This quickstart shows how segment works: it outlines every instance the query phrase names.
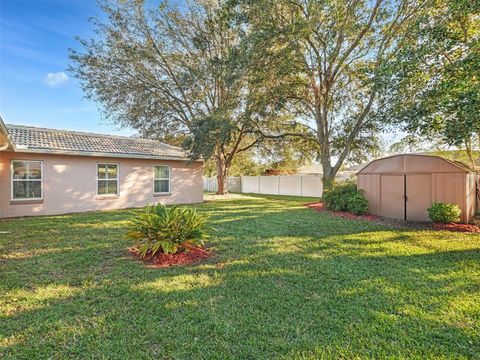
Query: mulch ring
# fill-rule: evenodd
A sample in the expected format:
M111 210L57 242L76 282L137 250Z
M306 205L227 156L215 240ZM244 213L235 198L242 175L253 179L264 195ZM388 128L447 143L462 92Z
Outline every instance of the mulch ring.
M364 220L373 221L378 220L378 217L374 215L358 215L348 212L341 211L337 211L335 212L330 212L332 215L343 218L353 220ZM306 206L313 209L317 211L328 211L324 206L324 204L320 202L316 202L312 203L308 203L304 205Z
M466 224L450 223L446 224L440 223L434 223L432 227L436 230L442 230L455 232L476 233L480 233L480 226L472 224Z
M140 256L136 248L128 248L129 252L133 255L133 257L144 262L149 265L149 267L159 268L163 268L167 267L197 264L212 256L213 252L205 248L201 247L190 247L188 251L183 251L176 254L172 254L158 253L154 255L147 255L144 259Z
M347 212L334 212L327 210L321 202L316 202L304 204L308 207L317 211L328 211L331 215L351 220L361 220L372 221L383 225L396 227L399 228L412 228L422 230L442 230L455 232L476 233L480 233L480 226L477 224L464 224L452 223L446 224L422 222L406 222L402 220L389 219L372 215L357 215Z

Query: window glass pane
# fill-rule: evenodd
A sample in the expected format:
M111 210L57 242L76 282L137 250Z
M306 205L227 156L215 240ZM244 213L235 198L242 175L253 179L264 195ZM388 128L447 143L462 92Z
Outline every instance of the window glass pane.
M19 161L12 161L13 169L13 179L41 179L41 162Z
M107 193L110 194L117 194L117 181L115 180L109 180L111 181L107 181Z
M117 180L98 180L98 195L117 195L117 192L118 184Z
M37 198L41 198L41 181L13 181L13 199L24 199Z
M99 180L98 183L98 194L101 195L107 194L107 182L104 180Z
M154 192L157 193L165 193L169 192L169 180L155 180L154 183Z
M41 179L41 163L39 162L28 162L27 165L27 178L30 179Z
M27 174L26 173L26 167L24 162L18 161L14 161L13 164L13 178L16 179L26 179Z
M116 179L117 175L117 165L108 165L107 168L107 178L112 179Z
M158 179L165 178L169 178L169 167L167 166L155 166L155 178Z
M99 179L103 179L106 178L106 165L98 164L97 169L97 176Z

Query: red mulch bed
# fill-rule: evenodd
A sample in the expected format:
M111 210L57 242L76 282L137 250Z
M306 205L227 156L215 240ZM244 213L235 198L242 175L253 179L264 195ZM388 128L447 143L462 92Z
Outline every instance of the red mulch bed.
M480 226L471 224L466 224L450 223L446 224L440 223L434 223L432 227L436 230L443 230L455 232L476 233L480 233Z
M312 203L307 203L304 205L315 210L320 211L326 210L323 203L321 202L316 202Z
M357 215L347 212L335 212L329 211L334 216L340 217L351 220L362 220L373 221L384 224L405 227L420 227L424 229L444 230L446 231L470 233L480 233L480 226L473 224L465 224L451 223L447 224L437 223L429 223L419 224L400 221L383 218L373 215ZM328 211L321 202L315 202L306 204L304 205L317 211Z
M371 221L378 220L378 217L373 215L358 215L348 212L339 211L335 212L331 212L331 214L335 216L353 220L366 220ZM313 209L317 211L326 211L327 209L325 208L323 203L319 202L314 202L316 203L308 203L304 205L306 206Z
M212 256L213 253L204 248L200 247L191 247L188 251L180 252L176 254L170 254L158 253L153 256L147 255L144 259L139 255L136 248L130 248L129 251L135 258L144 261L152 267L158 268L162 268L174 266L197 264L202 261Z

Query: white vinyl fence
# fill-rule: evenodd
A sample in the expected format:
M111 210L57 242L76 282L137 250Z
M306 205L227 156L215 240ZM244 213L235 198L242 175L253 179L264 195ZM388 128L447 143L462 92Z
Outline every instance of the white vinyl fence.
M321 197L323 192L323 184L321 175L295 175L291 176L253 176L229 177L227 182L228 192L234 192L265 194L298 196ZM203 182L204 191L215 192L218 190L216 177L204 177ZM355 176L355 172L344 172L337 173L336 179L340 181L349 179Z
M212 192L216 192L218 191L218 187L217 178L215 177L204 177L203 180L203 190L205 191ZM241 192L241 178L239 177L228 177L227 182L227 190L230 192Z
M242 193L252 193L263 194L284 195L299 196L322 197L323 185L321 176L311 175L295 175L293 176L244 176L241 178L242 186Z

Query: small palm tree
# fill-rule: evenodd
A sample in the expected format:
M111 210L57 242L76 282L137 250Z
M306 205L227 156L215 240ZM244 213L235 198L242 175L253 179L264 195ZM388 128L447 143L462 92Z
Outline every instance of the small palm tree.
M182 251L186 251L193 246L204 245L203 241L209 237L208 232L211 228L206 226L207 216L198 213L195 209L189 208L180 208L176 206L168 208L162 204L148 206L139 214L132 217L129 222L129 230L126 235L135 240L138 245L138 253L143 257L150 255L155 255L158 251L168 254L174 254Z

